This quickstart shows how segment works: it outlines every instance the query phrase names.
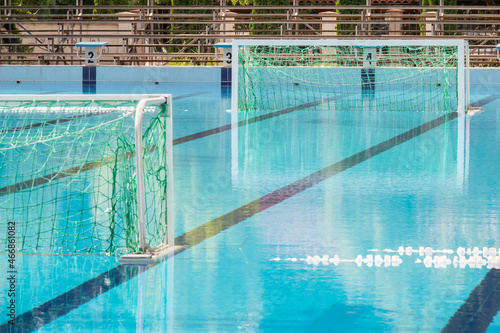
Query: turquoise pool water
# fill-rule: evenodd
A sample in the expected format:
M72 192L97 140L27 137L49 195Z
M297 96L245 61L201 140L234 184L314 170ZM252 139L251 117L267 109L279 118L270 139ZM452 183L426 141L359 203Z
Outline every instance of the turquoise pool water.
M485 111L472 117L456 117L440 113L344 112L299 110L262 118L254 114L242 116L237 132L220 131L174 146L176 244L185 247L175 255L148 269L119 265L114 257L18 255L17 331L128 332L435 332L496 332L500 330L497 289L500 282L498 270L468 265L462 268L452 263L458 248L499 248L500 189L500 98L489 86L476 86L471 99L484 106ZM174 140L230 124L230 96L217 85L158 85L117 84L98 88L98 93L171 93L174 97ZM71 87L31 85L23 88L23 93L75 93ZM431 265L418 252L420 247L454 252L433 252ZM400 256L384 262L377 261L376 255ZM0 331L8 328L6 315L0 318ZM435 256L445 256L452 262L439 268L443 260ZM4 280L0 285L4 301L6 285ZM2 93L18 93L18 86ZM383 251L402 248L404 253ZM0 269L6 271L6 256ZM237 147L231 145L236 135Z

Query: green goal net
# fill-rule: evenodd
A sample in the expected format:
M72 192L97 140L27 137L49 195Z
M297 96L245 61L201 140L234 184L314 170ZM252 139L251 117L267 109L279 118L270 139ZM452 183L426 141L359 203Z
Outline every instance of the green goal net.
M438 41L372 40L315 41L285 40L243 40L235 41L237 53L237 64L233 65L233 83L237 80L237 109L241 111L255 110L264 111L273 111L294 108L305 108L313 110L344 111L436 111L447 112L459 110L463 111L464 49L464 42L451 40Z
M24 253L62 253L111 254L124 247L134 252L139 252L138 200L136 163L135 122L137 101L110 97L103 100L69 100L7 101L0 98L0 219L1 223L15 222L15 237L16 251ZM151 247L158 248L168 243L169 207L168 189L172 174L168 156L171 152L170 116L168 107L164 104L146 106L143 114L141 130L143 151L145 212L145 240ZM0 251L7 249L7 226L0 228Z

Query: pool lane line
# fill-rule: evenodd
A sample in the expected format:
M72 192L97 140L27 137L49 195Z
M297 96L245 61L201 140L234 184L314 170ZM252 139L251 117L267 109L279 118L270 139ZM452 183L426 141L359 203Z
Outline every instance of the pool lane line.
M112 164L116 162L135 157L135 150L133 153L127 152L116 157L112 156L96 161L85 163L85 164L49 174L33 179L2 187L0 190L0 197L27 189L29 189L61 179L87 171L106 165ZM159 148L155 145L144 148L144 152L147 154L154 152Z
M280 203L289 198L363 162L452 120L459 115L455 112L451 112L423 124L333 164L242 206L226 214L208 222L203 225L175 238L174 243L182 246L174 252L174 256L259 213ZM119 265L50 300L16 317L15 332L31 332L64 315L104 293L140 274L138 267L123 265ZM147 269L154 267L164 261L162 260L147 267ZM0 331L6 328L7 323L0 325Z
M449 320L447 324L441 331L443 333L481 333L486 332L490 324L498 312L500 305L500 269L490 269L481 282L473 289L468 298Z
M5 186L0 188L0 197L27 189L33 188L50 182L95 169L115 162L115 157L111 156L100 160L86 163L83 165L73 167L60 171L45 175L32 179ZM238 122L238 126L243 126L267 119L296 111L305 109L314 106L319 105L331 99L322 99L316 101L262 115L249 119ZM180 144L202 138L208 136L226 131L231 129L231 124L230 124L185 136L172 141L174 146ZM132 158L136 154L127 153L123 156L117 158L120 160L122 159ZM178 96L177 99L182 98L189 97L196 94ZM50 122L45 123L35 124L37 127L44 126ZM150 153L157 149L155 146L151 146ZM72 119L62 119L68 121Z
M471 106L476 107L480 107L490 103L500 98L500 94L493 94L486 97L471 104Z
M37 123L26 126L21 126L13 128L5 129L0 130L0 134L4 133L27 130L29 129L41 127L49 125L58 125L58 124L70 121L74 119L90 117L97 116L102 114L106 114L111 113L111 111L109 112L95 112L83 115L74 116L72 117L52 120L50 121Z
M23 127L23 126L7 129L1 129L0 134L6 132L12 132L25 130L35 128L42 127L44 126L62 123L70 121L74 119L98 116L104 114L108 114L116 111L107 111L105 112L94 112L87 114L58 119L53 120L45 122L41 122L33 124ZM190 97L197 96L204 93L192 93L189 94L173 97L172 100L176 100ZM86 96L91 96L90 94Z
M241 127L278 116L301 110L320 105L331 100L338 99L346 96L338 96L340 97L322 99L292 107L287 108L280 110L264 114L251 118L243 120L238 121L237 127ZM173 145L175 145L191 141L215 134L230 130L231 130L233 124L227 124L222 126L196 133L179 138L173 140Z

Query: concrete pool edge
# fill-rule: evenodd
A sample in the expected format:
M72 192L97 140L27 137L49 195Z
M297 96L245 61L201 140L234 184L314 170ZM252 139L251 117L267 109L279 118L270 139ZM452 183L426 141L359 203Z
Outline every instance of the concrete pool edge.
M137 82L152 83L156 82L169 83L221 83L221 77L222 67L203 66L205 67L183 66L154 67L142 66L99 66L93 67L96 71L95 78L97 82L111 82L116 83L121 82L126 83ZM74 66L0 66L0 83L8 83L17 84L25 82L82 82L82 69L90 67Z

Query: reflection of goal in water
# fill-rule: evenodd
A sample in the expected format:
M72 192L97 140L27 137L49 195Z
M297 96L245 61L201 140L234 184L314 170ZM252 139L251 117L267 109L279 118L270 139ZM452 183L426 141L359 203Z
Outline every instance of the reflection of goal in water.
M234 61L232 67L232 132L233 176L238 172L238 122L247 117L287 113L295 111L356 112L417 112L434 113L437 118L440 114L457 112L459 117L457 144L457 169L459 182L463 182L467 170L466 155L465 117L466 103L470 104L468 82L465 69L468 62L467 44L462 40L254 40L234 40L232 54Z
M113 254L120 250L137 253L146 252L154 253L158 250L173 244L173 193L171 95L5 95L0 98L0 149L1 167L0 188L0 217L6 221L16 221L18 252L68 254L72 253Z

